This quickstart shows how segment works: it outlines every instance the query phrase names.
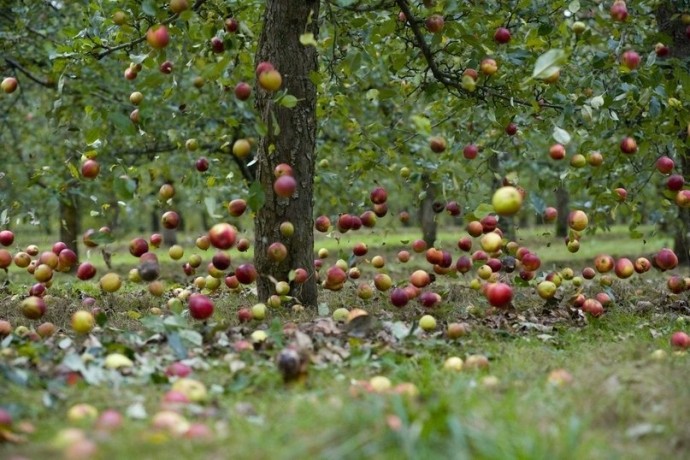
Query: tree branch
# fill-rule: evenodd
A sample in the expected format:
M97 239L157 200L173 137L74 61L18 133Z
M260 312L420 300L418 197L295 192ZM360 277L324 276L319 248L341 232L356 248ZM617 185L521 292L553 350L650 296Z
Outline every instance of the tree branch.
M7 64L12 68L16 69L25 75L31 80L40 85L49 88L53 89L56 87L55 83L47 80L42 80L35 76L27 69L13 59L8 57L3 58Z

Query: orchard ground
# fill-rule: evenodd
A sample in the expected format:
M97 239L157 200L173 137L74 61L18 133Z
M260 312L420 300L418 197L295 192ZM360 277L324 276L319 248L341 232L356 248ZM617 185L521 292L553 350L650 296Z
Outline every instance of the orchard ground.
M516 287L514 309L490 309L482 293L468 288L473 275L437 278L433 289L444 294L442 305L427 311L413 301L399 310L391 306L386 292L366 301L357 298L353 284L338 292L322 291L318 311L270 308L265 319L239 323L237 309L256 303L250 289L235 294L223 287L214 295L216 315L204 324L164 310L162 316L151 315L168 300L146 294L146 284L127 283L115 294L101 294L93 282L75 281L71 275L57 274L45 316L39 321L25 320L18 308L32 278L12 268L0 306L0 318L31 327L48 320L59 328L51 338L35 340L13 334L2 341L0 406L13 415L12 427L0 429L7 442L0 449L3 458L43 458L61 454L69 458L161 458L167 456L201 458L362 458L533 458L658 458L682 455L687 450L690 432L684 418L690 409L689 358L669 345L673 332L688 329L687 294L673 295L665 288L666 275L651 272L601 287L598 277L578 288L564 281L555 300L541 301L532 286ZM541 255L543 272L570 267L578 271L600 253L632 257L650 255L671 242L659 236L642 241L627 239L624 227L614 227L611 233L588 235L579 253L571 254L544 228L518 231L518 239ZM395 254L419 234L411 231L357 233L318 240L316 249L329 248L325 267L348 255L354 242L366 242L370 252L358 261L365 281L376 271L365 260L382 254L395 282L402 281L414 266L428 266L421 253L406 264L395 263ZM187 378L202 382L205 388L198 401L173 405L182 416L166 420L159 413L170 408L170 388L181 378L165 375L170 364L181 360L193 370ZM69 318L90 295L107 315L107 322L88 336L73 333ZM275 362L282 349L292 344L310 353L306 374L286 384ZM591 318L569 304L570 297L580 290L589 297L605 291L615 300L602 317ZM167 288L188 286L192 278L181 281L179 263L170 261L162 248L158 251ZM124 419L112 429L97 415L78 415L77 404L90 404L100 413L114 408ZM123 276L137 261L124 248L112 244L113 260ZM365 309L369 314L347 323L334 321L331 314L340 307ZM461 232L449 227L440 232L439 246L450 248ZM457 339L447 338L446 325L452 322L464 323L469 330ZM425 312L437 318L437 329L423 332L417 323ZM111 366L104 357L122 353L131 363ZM449 369L445 362L454 355L465 361L461 370ZM252 343L255 330L265 330L266 341ZM488 366L483 367L473 354L488 358ZM233 250L233 263L241 257Z

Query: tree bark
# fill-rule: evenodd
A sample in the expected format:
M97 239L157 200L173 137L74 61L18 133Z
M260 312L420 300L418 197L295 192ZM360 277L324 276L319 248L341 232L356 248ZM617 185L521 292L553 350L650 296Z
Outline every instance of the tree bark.
M657 6L656 17L659 31L672 38L672 42L669 46L673 57L685 60L690 56L690 42L686 35L686 26L682 22L679 16L679 5L672 1L667 1ZM678 257L680 264L690 265L690 210L678 207L677 223L674 238L674 251ZM687 183L690 179L690 150L686 149L680 156L679 160L681 172ZM678 128L680 137L687 138L688 134L686 125Z
M76 194L66 193L60 197L59 214L60 221L59 240L65 243L68 247L74 251L78 258L79 254L78 241L81 233L80 226L79 200ZM72 267L76 271L76 265Z
M422 187L425 194L424 198L420 202L418 216L422 230L423 239L426 243L428 248L433 246L437 237L437 229L436 214L433 209L433 204L437 194L437 188L431 179L427 174L422 174Z
M556 198L556 208L558 213L556 221L556 237L567 237L569 229L568 223L569 205L569 195L567 189L563 187L558 187L555 192Z
M256 106L267 131L258 143L256 178L260 183L265 196L264 204L257 213L255 224L255 265L260 275L257 283L259 300L265 301L275 291L272 277L277 280L287 280L292 269L303 267L312 275L304 284L291 284L291 294L304 305L315 306L317 302L317 286L313 264L313 188L315 164L316 120L316 88L310 79L310 74L318 70L317 52L315 47L302 45L299 40L302 33L313 33L316 37L318 30L319 0L268 0L265 7L263 28L259 41L255 62L268 61L282 74L282 89L299 100L294 108L285 108L274 102L275 95L259 89L256 96ZM273 189L275 165L287 162L292 168L298 187L290 198L282 198L276 195ZM282 262L276 262L268 258L267 249L273 242L281 242L287 247L288 255ZM284 221L291 221L296 229L290 238L281 237L279 226Z

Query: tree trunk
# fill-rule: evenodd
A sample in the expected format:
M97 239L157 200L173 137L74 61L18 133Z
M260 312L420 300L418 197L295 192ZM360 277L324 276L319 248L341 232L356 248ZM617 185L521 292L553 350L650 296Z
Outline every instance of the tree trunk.
M425 194L424 198L420 201L419 214L419 219L422 230L423 238L427 245L427 247L433 247L434 244L437 237L437 227L436 216L433 207L437 192L437 188L436 186L427 174L422 174L422 187Z
M78 198L76 194L67 193L60 197L59 205L60 221L59 240L65 243L68 247L74 251L78 258L79 254L78 245L78 241L81 233L80 228L80 218ZM76 265L72 267L76 271Z
M301 45L300 34L312 32L316 37L318 30L319 0L267 0L262 33L259 40L256 62L269 61L283 76L283 89L298 100L295 108L285 108L273 102L275 95L259 89L256 96L256 106L267 131L258 144L256 177L265 195L265 202L257 213L255 223L255 265L260 275L257 283L259 300L264 301L276 291L270 276L278 280L287 280L292 269L302 267L312 274L304 284L292 284L291 294L304 305L315 306L317 302L317 284L314 276L313 255L314 238L313 229L313 188L315 164L316 117L316 88L310 79L310 74L318 70L316 47ZM289 198L278 197L273 190L274 168L279 163L287 163L292 167L297 186L295 193ZM287 247L287 257L280 263L267 258L267 247L275 242L281 242ZM280 236L279 225L284 221L291 221L296 229L290 238Z
M657 7L656 15L659 31L670 37L673 41L669 46L673 57L685 60L690 56L690 42L686 35L686 27L680 19L679 10L680 5L672 1L666 1ZM690 265L690 239L689 235L690 225L690 210L679 207L676 229L674 239L674 251L678 257L680 263L684 265ZM679 160L681 171L687 183L690 179L690 149L686 149L680 156ZM688 135L687 126L681 126L679 135L685 139Z
M560 187L555 190L556 200L556 208L558 213L556 223L556 237L567 237L569 229L568 223L569 205L569 195L567 191L564 187Z

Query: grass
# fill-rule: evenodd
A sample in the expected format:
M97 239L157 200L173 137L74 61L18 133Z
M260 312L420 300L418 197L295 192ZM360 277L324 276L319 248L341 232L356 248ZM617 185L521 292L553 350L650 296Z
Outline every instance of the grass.
M583 318L568 306L567 298L580 291L590 296L602 290L595 279L580 288L564 284L559 302L544 304L530 288L519 288L513 312L487 310L484 296L467 288L469 279L438 279L438 290L444 293L444 305L433 312L439 323L438 331L425 333L414 328L423 310L414 304L392 312L384 293L365 303L354 295L354 286L321 295L323 318L316 311L270 310L267 320L239 325L235 311L256 301L249 292L214 294L217 313L207 325L185 319L168 326L148 313L166 301L146 294L144 286L127 283L119 293L104 296L93 284L58 275L44 319L60 328L54 337L36 342L14 334L0 343L0 406L10 411L16 421L12 430L27 442L0 444L0 458L50 458L70 453L55 446L55 437L67 427L79 427L96 445L96 459L220 458L283 459L304 458L348 459L353 458L622 459L682 457L690 442L690 428L684 418L690 410L690 358L669 348L670 333L687 328L683 311L670 308L688 296L672 296L660 289L663 277L648 273L605 289L617 302L600 318ZM188 405L182 412L188 420L203 423L213 435L205 440L193 440L153 429L150 420L161 408L162 397L172 384L162 371L182 353L194 370L192 377L205 383L210 396L205 403ZM638 240L624 239L625 229L617 226L611 234L588 235L580 253L573 255L540 228L519 232L520 242L539 252L547 270L563 258L574 266L588 264L598 252L635 257L668 245L669 239L650 239L644 248ZM308 376L302 383L284 384L275 359L286 344L302 343L306 336L312 347ZM101 411L110 407L128 415L122 428L109 434L97 431L92 422L67 421L69 407L88 402ZM108 313L108 322L91 338L72 334L68 320L88 294ZM0 304L0 319L9 319L13 325L36 326L21 316L17 306L30 278L13 271ZM410 232L360 234L355 237L391 261L400 247L419 236L415 229ZM365 308L374 320L356 327L357 334L323 319L340 306ZM417 395L367 392L361 384L378 375L386 376L394 385L413 384ZM448 356L467 357L481 353L491 361L487 370L447 371L443 365ZM98 384L68 383L64 362L83 362ZM123 352L136 362L133 370L125 373L102 368L105 354ZM316 247L328 247L333 261L341 248L345 255L356 239L348 234L340 240L321 236ZM236 346L258 328L267 331L269 340L254 350L236 352ZM447 322L468 322L472 332L458 340L448 340L443 331ZM454 246L459 232L446 228L439 233L441 247ZM552 371L564 368L573 381L556 385L548 380ZM136 261L122 253L116 266L123 272ZM165 274L179 269L162 256ZM658 348L665 351L662 360L651 357ZM363 263L364 279L369 279L372 269ZM301 339L290 332L296 326L305 334ZM179 277L167 287L186 285ZM638 308L645 300L652 308ZM179 339L184 349L172 345Z

